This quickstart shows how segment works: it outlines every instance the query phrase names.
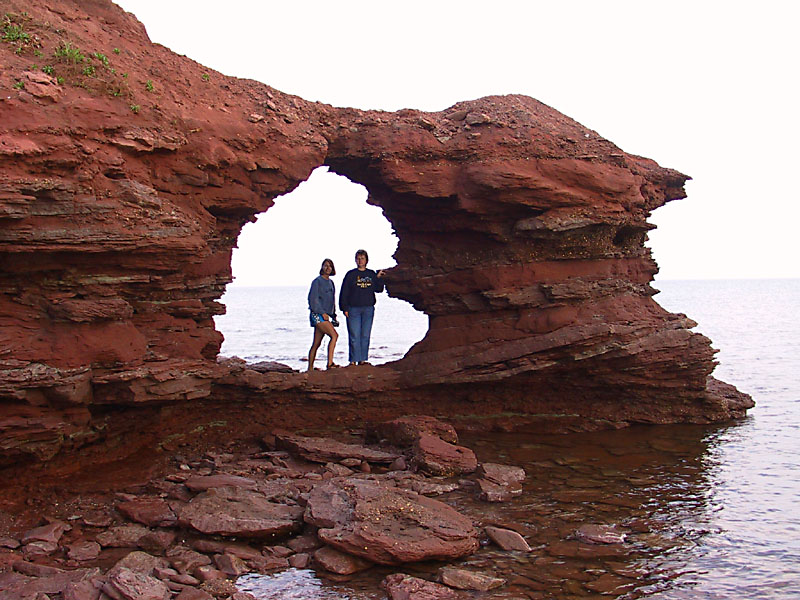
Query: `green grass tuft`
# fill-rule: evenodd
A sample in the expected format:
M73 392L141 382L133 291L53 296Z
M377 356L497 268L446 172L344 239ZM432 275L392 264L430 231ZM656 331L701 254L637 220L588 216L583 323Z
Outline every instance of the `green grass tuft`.
M65 42L55 49L54 56L61 62L76 64L84 62L85 58L81 51L78 47L72 46L69 42Z
M103 66L108 67L109 65L109 60L104 54L97 52L92 53L92 57L100 61L103 65Z
M13 23L9 23L4 26L2 39L7 42L16 42L27 43L31 41L30 35L20 26Z

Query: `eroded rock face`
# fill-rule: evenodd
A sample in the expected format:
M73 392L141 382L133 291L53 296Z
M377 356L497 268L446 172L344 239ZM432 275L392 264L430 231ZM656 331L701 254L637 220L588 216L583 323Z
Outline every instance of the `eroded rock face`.
M638 422L704 422L742 416L752 403L748 397L710 378L714 352L689 317L667 313L653 299L650 283L657 268L644 244L651 210L682 196L686 176L624 152L599 135L533 99L521 96L492 97L458 104L440 113L360 111L307 102L256 82L225 77L150 42L140 22L110 2L9 1L5 9L31 36L18 53L14 44L0 43L3 66L0 84L0 465L45 458L115 436L127 440L115 448L133 448L146 434L158 440L183 430L199 406L225 405L258 394L269 399L257 409L291 427L285 406L334 400L317 418L361 419L365 410L383 411L380 417L437 410L486 419L480 427L586 429ZM430 332L401 360L361 378L347 372L304 374L255 371L215 361L222 339L211 318L225 309L218 301L231 277L230 256L241 227L323 165L367 187L370 203L380 206L398 234L397 266L387 273L387 290L430 315ZM49 58L65 44L107 57L109 65L93 57L93 77L55 59L53 75L27 70L37 52ZM236 432L236 411L230 408L227 427ZM165 405L179 406L166 418L156 414ZM103 405L115 409L100 419Z

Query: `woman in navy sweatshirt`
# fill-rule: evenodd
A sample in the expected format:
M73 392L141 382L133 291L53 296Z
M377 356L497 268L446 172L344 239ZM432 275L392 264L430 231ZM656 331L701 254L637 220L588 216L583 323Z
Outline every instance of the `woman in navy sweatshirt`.
M319 274L312 282L308 296L308 301L310 313L310 324L314 329L314 335L313 342L308 355L308 371L312 371L317 351L325 334L329 336L327 369L338 367L333 361L335 346L338 339L338 335L331 321L335 318L335 284L330 280L330 276L335 275L335 268L331 259L325 258L322 263Z
M350 365L359 364L367 364L371 331L374 316L375 294L384 291L384 283L380 280L384 275L383 269L377 272L366 268L368 261L368 253L360 248L355 255L357 268L349 271L345 276L340 293L339 305L347 319Z

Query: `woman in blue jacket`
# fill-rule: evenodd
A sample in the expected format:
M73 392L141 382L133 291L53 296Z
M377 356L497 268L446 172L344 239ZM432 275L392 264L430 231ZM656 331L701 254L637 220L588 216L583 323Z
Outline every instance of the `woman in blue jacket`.
M338 367L333 361L335 346L339 336L332 323L335 318L335 286L330 277L336 274L332 259L325 258L322 263L319 274L312 282L308 296L308 301L310 313L310 324L314 329L314 335L313 342L308 355L308 370L312 372L317 351L325 335L329 336L327 369Z

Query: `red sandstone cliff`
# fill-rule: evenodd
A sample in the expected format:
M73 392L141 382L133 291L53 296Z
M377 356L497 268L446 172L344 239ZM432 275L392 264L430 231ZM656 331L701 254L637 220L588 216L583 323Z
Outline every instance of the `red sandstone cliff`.
M0 464L28 457L48 458L92 442L147 429L155 440L225 406L231 428L257 410L286 425L286 403L294 405L298 421L333 414L355 420L369 410L393 414L445 411L495 427L589 428L639 422L704 422L742 416L752 401L731 387L710 378L714 365L709 339L690 331L692 320L664 311L652 298L651 280L657 268L644 244L650 211L683 194L684 175L622 151L599 135L533 99L521 96L492 97L461 103L441 113L360 111L307 102L259 83L224 76L150 42L140 22L107 1L49 3L4 1L0 118ZM371 203L381 206L401 239L387 289L430 315L430 332L401 361L375 370L356 384L350 372L264 375L215 362L221 340L211 318L225 309L217 302L231 278L230 255L241 227L323 164L369 188Z

